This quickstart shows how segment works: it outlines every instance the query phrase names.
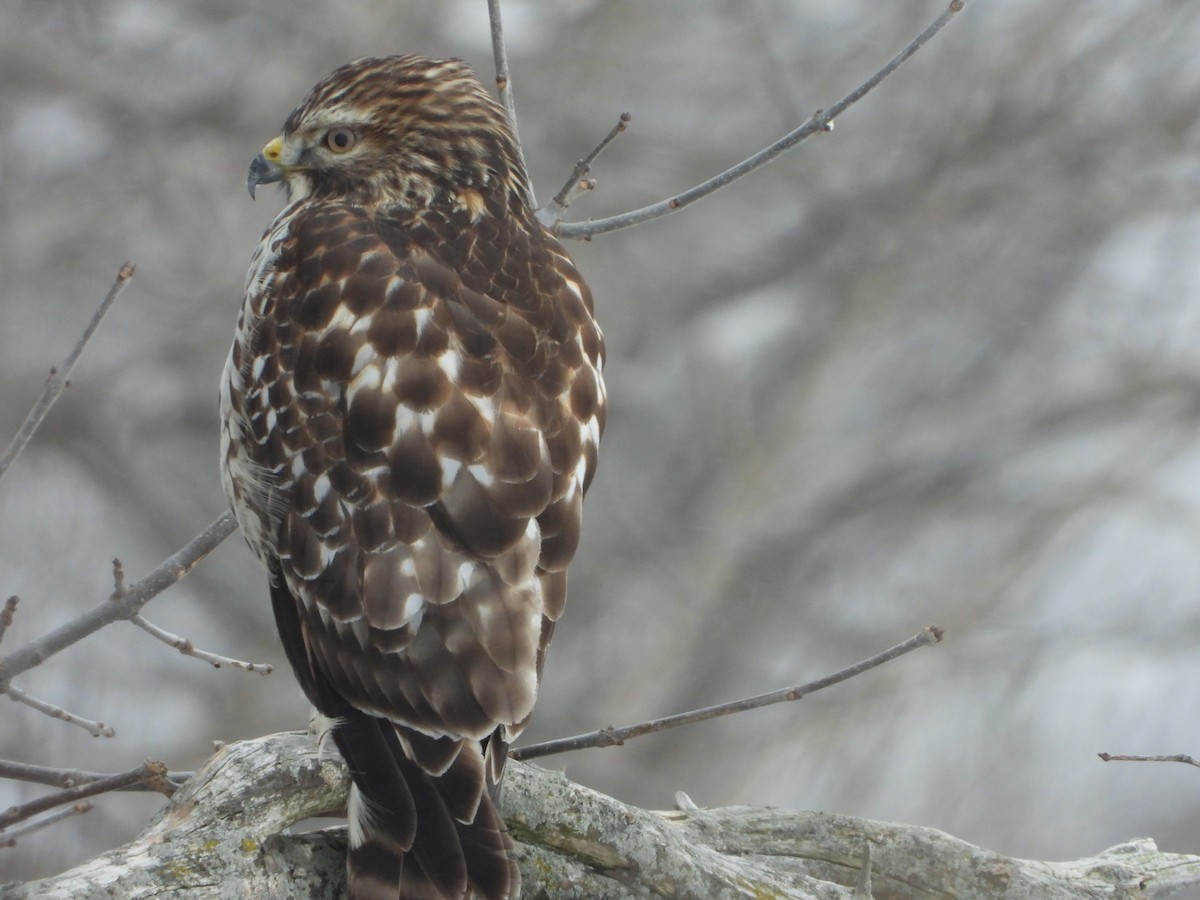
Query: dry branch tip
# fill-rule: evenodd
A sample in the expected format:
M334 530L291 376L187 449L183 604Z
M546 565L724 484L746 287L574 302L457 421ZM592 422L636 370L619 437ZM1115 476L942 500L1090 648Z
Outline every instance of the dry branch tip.
M113 599L118 600L124 598L127 593L125 582L125 575L122 562L119 558L114 558L112 562L114 587L114 592Z
M623 745L628 739L710 719L760 708L782 702L794 701L892 661L914 650L937 643L942 630L936 626L927 626L912 637L884 651L820 679L754 696L667 716L633 725L616 728L611 725L592 732L544 742L513 750L510 755L513 759L528 760L543 756L589 748Z
M1162 755L1124 755L1102 752L1097 754L1102 761L1169 762L1175 762L1200 767L1200 762L1186 754Z
M552 217L542 222L560 237L582 239L642 223L674 212L694 203L770 162L815 134L832 131L834 120L879 85L944 27L954 15L965 7L967 0L956 0L894 57L859 86L827 109L822 109L784 136L724 171L676 196L626 213L582 222L568 223Z
M4 691L13 701L22 703L50 717L81 727L94 737L101 737L110 738L115 736L115 730L100 721L89 720L68 711L54 704L39 699L14 686L10 683L5 686Z
M249 662L197 648L192 640L170 632L150 622L138 613L130 618L131 622L161 642L177 650L180 654L198 659L208 663L215 668L220 668L224 665L263 675L272 674L273 666L266 664Z
M134 273L136 267L130 262L126 262L121 268L88 324L60 367L53 368L42 392L15 435L0 455L0 478L3 478L11 465L31 440L55 402L69 384L70 373L105 316Z
M13 623L19 600L18 595L12 595L6 601L2 610L0 610L0 640L2 640L7 630Z

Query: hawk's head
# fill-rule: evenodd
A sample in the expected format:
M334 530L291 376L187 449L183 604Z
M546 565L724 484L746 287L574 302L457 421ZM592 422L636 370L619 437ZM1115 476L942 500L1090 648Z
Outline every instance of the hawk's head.
M399 202L414 206L428 205L441 196L457 196L466 191L484 195L508 194L522 203L528 202L527 180L502 107L489 96L468 66L458 60L435 60L412 55L360 59L339 68L316 85L288 117L282 134L268 143L249 168L248 186L253 197L256 185L282 181L291 201L326 196L364 204Z

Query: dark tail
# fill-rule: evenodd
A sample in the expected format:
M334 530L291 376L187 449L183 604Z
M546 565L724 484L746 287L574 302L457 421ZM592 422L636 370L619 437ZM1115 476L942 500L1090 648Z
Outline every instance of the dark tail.
M477 740L428 737L352 707L309 662L295 602L275 567L271 590L277 625L289 659L306 694L323 715L333 720L333 736L354 780L349 805L350 840L347 869L350 900L460 900L471 897L494 900L517 897L520 884L519 870L509 854L514 845L494 805L503 766L505 744L495 734L485 761L484 746Z
M354 710L336 725L333 736L347 763L354 781L348 814L350 819L350 848L347 860L350 900L457 900L473 896L494 900L515 897L519 891L520 875L508 852L514 847L488 790L484 759L478 742L470 740L431 739Z

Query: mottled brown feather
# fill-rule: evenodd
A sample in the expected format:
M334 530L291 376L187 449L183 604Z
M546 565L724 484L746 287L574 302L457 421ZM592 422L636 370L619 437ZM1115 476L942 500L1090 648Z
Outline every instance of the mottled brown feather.
M244 305L222 386L224 480L229 499L251 547L272 568L272 601L287 653L309 698L336 723L333 734L355 778L349 887L354 900L406 897L515 897L520 881L494 801L507 745L531 714L545 652L566 597L566 568L577 547L583 493L591 478L604 419L603 346L587 287L562 248L532 216L526 179L502 111L463 64L408 56L352 62L315 86L288 119L282 136L291 202L268 228L252 261ZM337 123L357 130L355 150L336 158L321 142Z

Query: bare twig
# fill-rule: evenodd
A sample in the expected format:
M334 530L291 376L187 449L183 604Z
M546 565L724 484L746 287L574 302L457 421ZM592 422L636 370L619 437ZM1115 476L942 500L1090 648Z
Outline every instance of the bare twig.
M70 817L88 812L95 806L91 801L80 800L68 807L60 809L22 827L8 830L0 831L0 848L10 848L16 846L18 840L30 834L56 824Z
M500 0L488 0L489 17L497 87L500 100L506 112L509 126L514 137L520 164L523 171L528 171L518 131L515 102L509 71L504 39L500 7ZM529 191L529 203L534 209L537 205L531 181Z
M174 634L151 623L140 615L135 615L129 620L160 641L177 650L183 655L194 657L209 663L216 668L227 665L250 672L256 672L264 676L272 673L273 667L269 664L247 662L196 648L191 640Z
M1119 755L1102 752L1097 755L1105 762L1112 761L1171 762L1177 762L1200 767L1200 762L1186 754L1145 756L1139 755Z
M250 672L257 672L267 677L275 668L265 662L247 662L199 648L186 637L181 637L151 622L140 614L130 617L130 621L156 640L175 648L182 654L203 660L213 667L229 666ZM113 559L113 600L124 600L128 594L125 585L125 568L120 559Z
M115 621L134 618L149 600L177 582L237 528L232 513L226 512L207 527L203 532L166 560L147 576L133 584L119 596L115 594L84 614L18 649L8 656L0 657L0 692L10 691L13 678Z
M614 126L593 150L576 164L570 176L545 209L539 210L538 217L547 228L552 228L561 220L567 209L578 195L588 190L594 189L595 182L585 178L591 170L591 165L599 155L620 133L624 132L632 118L630 112L623 112Z
M0 456L0 478L3 478L9 467L29 442L55 402L66 387L72 370L106 314L134 274L136 266L131 262L126 262L121 268L103 300L79 339L60 367L52 369L42 394L29 413L17 433Z
M67 711L62 708L48 702L33 697L15 686L9 685L5 692L14 701L22 703L50 717L61 720L85 729L94 737L115 737L115 730L101 722L89 720Z
M51 809L103 793L129 789L132 785L139 784L168 796L175 792L176 786L167 777L167 767L161 762L148 760L142 765L128 771L85 783L9 808L0 814L0 830Z
M793 687L785 688L756 696L674 715L622 728L609 727L588 733L519 748L511 752L510 757L520 760L529 760L544 756L587 748L620 745L629 739L647 734L782 702L798 700L809 694L841 682L893 660L914 650L940 642L945 632L940 627L931 625L909 639L883 652L823 678Z
M179 580L237 527L232 514L227 512L216 520L200 535L165 561L150 574L127 589L121 560L113 559L114 592L107 601L47 634L25 645L7 657L0 657L0 692L47 715L84 728L97 737L113 737L116 731L100 722L88 720L47 702L35 698L11 684L14 677L40 664L53 655L115 621L137 618L141 609L149 600ZM253 664L240 664L243 669ZM228 660L232 665L239 665L236 661Z
M114 592L113 597L118 599L126 597L127 592L123 564L119 558L114 558L112 562L113 570Z
M551 230L561 237L583 239L645 222L674 212L692 204L768 163L813 135L833 130L833 121L874 88L914 54L966 6L967 0L951 0L947 9L894 58L852 92L827 109L819 110L800 126L772 144L716 176L686 191L646 207L615 216L576 223L559 223Z
M123 778L127 773L105 773L50 767L8 760L0 760L0 778L39 784L60 788L69 788L113 778ZM142 781L135 781L109 789L123 791L149 791L164 792L163 787L156 782L152 784ZM168 771L165 776L170 785L171 791L183 784L193 773L189 771Z
M0 641L2 641L8 627L12 624L19 601L18 596L14 595L9 597L0 613Z

